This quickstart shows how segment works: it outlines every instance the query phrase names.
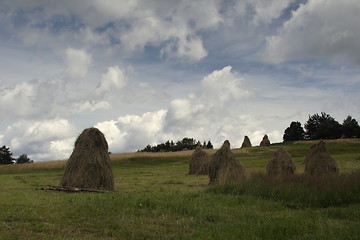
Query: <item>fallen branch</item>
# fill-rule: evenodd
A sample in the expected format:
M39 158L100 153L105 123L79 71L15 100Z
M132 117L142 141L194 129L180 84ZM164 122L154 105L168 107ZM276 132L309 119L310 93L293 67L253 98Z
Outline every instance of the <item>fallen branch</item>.
M93 189L88 189L73 187L65 186L61 186L47 185L47 186L39 188L39 190L52 191L56 191L71 192L75 193L80 192L89 192L104 193L109 192L109 191Z

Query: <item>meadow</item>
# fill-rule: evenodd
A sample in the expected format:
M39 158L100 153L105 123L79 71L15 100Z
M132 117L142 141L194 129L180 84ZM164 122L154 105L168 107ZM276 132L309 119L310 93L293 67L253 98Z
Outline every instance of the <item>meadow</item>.
M340 167L340 176L329 179L308 179L302 176L304 169L302 163L312 142L295 142L284 144L274 144L270 147L256 147L232 150L236 157L247 170L247 180L240 185L209 187L207 176L188 176L188 164L192 151L168 153L141 153L111 154L111 160L115 181L115 191L106 193L72 193L38 190L47 185L58 185L64 169L65 161L42 162L29 164L0 166L0 239L360 239L360 140L327 141L327 149ZM297 164L297 173L295 177L268 179L264 174L267 163L278 146L286 148ZM206 150L211 154L216 150Z

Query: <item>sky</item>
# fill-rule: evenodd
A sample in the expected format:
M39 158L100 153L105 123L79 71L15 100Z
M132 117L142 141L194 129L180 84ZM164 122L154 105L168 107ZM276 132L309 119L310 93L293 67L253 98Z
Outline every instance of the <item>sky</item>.
M15 156L26 154L35 161L67 159L72 152L75 139L85 128L97 127L104 133L109 145L109 151L116 153L136 151L150 145L190 137L202 142L210 140L216 149L228 138L232 148L239 148L246 134L254 146L258 145L266 133L272 143L281 142L284 131L292 121L300 121L303 126L311 114L326 112L340 123L349 115L360 121L360 2L356 0L171 0L61 0L0 0L0 145L7 145Z

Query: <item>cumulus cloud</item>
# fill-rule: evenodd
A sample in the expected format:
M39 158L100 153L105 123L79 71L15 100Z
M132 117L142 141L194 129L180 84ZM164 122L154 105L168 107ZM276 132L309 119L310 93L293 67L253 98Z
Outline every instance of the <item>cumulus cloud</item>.
M84 50L75 49L71 48L66 49L66 54L67 72L71 78L81 78L85 77L88 71L88 68L92 58L90 54L89 54Z
M145 113L139 116L137 115L127 115L120 117L116 120L106 121L95 124L95 127L99 128L104 134L109 144L110 150L115 152L128 151L133 151L139 149L148 144L154 144L158 141L164 140L166 136L162 130L164 123L164 118L166 114L166 110L160 110L158 111Z
M294 0L251 0L249 3L251 4L255 12L253 19L253 23L256 25L263 24L270 24L272 20L273 20L280 17L282 13L290 4L291 3L296 1Z
M75 1L64 1L60 3L54 1L50 4L41 4L37 1L27 1L27 3L21 3L17 1L4 1L9 12L20 14L24 21L18 24L15 17L8 16L3 19L8 25L10 30L16 23L18 30L15 37L29 45L36 45L44 47L64 48L63 42L76 46L80 43L101 45L114 50L121 49L122 53L132 54L144 51L147 46L152 46L158 49L161 56L193 62L199 61L208 55L207 51L204 47L200 32L215 29L224 21L220 11L220 4L218 0L204 1L129 1L120 3L110 0L104 1L87 1L80 4ZM76 57L83 63L87 63L90 57L81 52L77 52L72 49L68 49L67 54L70 62ZM86 73L85 64L77 68L71 63L68 71L71 76L83 77ZM64 24L70 24L70 28L60 28Z
M356 23L360 21L359 10L360 12L360 6L357 0L334 1L328 0L314 1L316 0L310 0L305 4L301 5L297 10L293 12L292 17L287 21L276 35L267 38L267 46L264 57L268 62L277 63L289 60L307 58L329 58L335 60L347 60L360 65L360 26Z
M105 101L86 100L82 101L73 103L70 108L70 111L73 113L79 113L87 111L93 112L100 109L109 109L111 105L110 104L109 102Z
M14 153L18 155L24 153L28 153L29 157L35 160L50 160L63 159L68 157L69 151L72 147L74 140L74 136L77 130L75 126L65 119L46 119L48 120L36 121L27 121L21 120L7 127L4 135L3 142L6 142Z
M0 91L0 102L1 100L0 110L2 113L2 119L9 119L13 117L30 118L37 118L45 116L53 116L61 107L64 100L64 96L63 92L65 85L63 81L56 79L46 81L34 80L21 82L13 85L4 86Z
M102 77L99 86L96 88L95 93L97 95L101 95L107 92L116 90L120 90L126 85L127 79L125 74L123 70L118 67L120 66L112 66L114 67L109 67L106 73L102 75Z
M206 140L210 140L218 146L226 139L232 140L235 147L239 146L245 133L261 140L265 133L260 124L253 124L256 122L261 123L261 121L257 121L249 116L241 118L241 115L233 114L231 109L237 106L237 102L249 95L249 92L242 87L243 78L237 73L232 71L231 65L219 70L215 71L203 78L199 92L191 94L186 98L180 98L172 100L168 109L145 113L141 115L128 115L120 117L116 120L100 122L94 126L104 132L113 151L135 150L140 149L149 144L154 144L171 139L178 140L184 137L193 137L201 141Z
M28 116L33 114L32 109L32 100L35 95L36 90L34 86L26 82L24 82L13 86L0 89L0 98L1 102L0 107L2 113L4 117L7 115L13 116L13 115L21 117Z

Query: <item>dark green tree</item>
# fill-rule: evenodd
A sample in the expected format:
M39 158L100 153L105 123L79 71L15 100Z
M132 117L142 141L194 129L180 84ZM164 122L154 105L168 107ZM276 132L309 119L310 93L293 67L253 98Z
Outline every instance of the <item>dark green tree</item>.
M211 140L209 140L206 146L207 149L213 149L213 146L211 142L209 141Z
M317 114L310 116L309 117L308 121L306 122L304 126L306 131L305 134L306 139L312 140L325 139L337 139L341 137L342 135L342 126L332 117L328 114L322 111L321 115Z
M16 164L31 163L33 163L33 160L30 159L27 155L28 154L23 154L19 156L16 160Z
M357 121L350 116L348 116L343 122L342 126L343 134L343 138L359 138L360 136L360 127Z
M303 140L304 138L305 133L303 127L302 127L300 122L291 122L290 126L284 130L283 140L284 142L289 141Z
M12 154L9 149L9 148L4 145L4 146L0 148L0 164L13 164L14 160L13 156L12 158Z

